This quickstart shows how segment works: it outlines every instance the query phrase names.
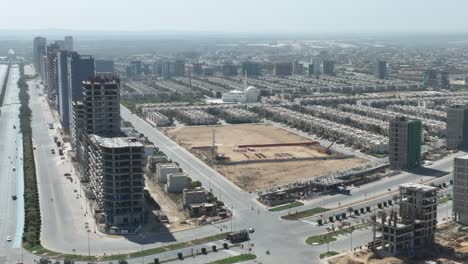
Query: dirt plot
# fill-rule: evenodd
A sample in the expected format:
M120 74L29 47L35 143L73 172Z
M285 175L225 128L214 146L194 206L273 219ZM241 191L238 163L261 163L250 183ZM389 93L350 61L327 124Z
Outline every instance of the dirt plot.
M298 142L308 142L311 140L289 132L283 129L264 124L242 124L240 125L218 126L198 126L186 127L166 128L164 130L168 136L177 142L189 147L212 146L212 133L214 129L216 144L220 146L233 146L253 144L293 143Z
M246 190L252 191L272 186L284 184L301 180L305 180L334 171L354 167L364 162L364 160L359 158L349 158L351 159L331 160L320 160L298 161L274 162L228 165L214 165L215 169L237 185Z
M341 153L326 154L323 147L310 145L306 146L286 146L239 148L238 145L295 143L310 142L311 140L277 127L265 124L243 124L241 125L217 126L180 127L165 129L165 133L172 139L188 149L198 157L206 162L210 163L212 153L210 149L191 149L195 147L208 147L212 145L213 135L214 130L217 153L225 155L232 162L253 161L257 163L224 165L219 164L213 165L215 169L238 186L246 190L255 190L302 180L306 180L338 170L349 169L367 161L360 158L335 159L331 157ZM327 157L332 159L322 160L293 160L307 158L320 158Z

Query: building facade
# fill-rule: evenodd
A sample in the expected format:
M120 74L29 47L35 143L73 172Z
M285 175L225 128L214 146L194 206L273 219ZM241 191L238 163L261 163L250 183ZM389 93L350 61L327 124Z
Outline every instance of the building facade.
M275 63L274 66L274 75L279 76L287 76L292 75L293 71L293 63L289 62L283 62L279 63Z
M331 60L323 60L322 65L323 63L323 74L328 75L335 75L335 61Z
M389 124L389 153L390 169L403 170L414 168L419 166L421 161L422 124L420 120L405 118L407 117L399 116L391 120Z
M456 220L464 225L468 225L468 155L463 156L454 158L454 168L453 173L454 177L453 192L453 213Z
M387 65L386 61L381 60L377 60L376 62L375 71L375 77L379 79L383 79L387 78Z
M261 75L261 73L260 64L252 62L243 62L241 66L241 73L244 77L247 73L247 76L257 76Z
M459 104L457 105L453 105L447 108L447 114L446 137L446 144L448 149L461 150L468 150L468 105L463 105Z
M375 252L382 257L393 256L413 256L419 251L430 250L430 247L434 245L437 222L437 195L436 197L437 188L421 184L408 183L400 186L399 205L399 212L391 211L388 215L385 211L381 211L380 217L372 217L373 233L373 241L372 246Z
M42 58L46 53L46 48L47 44L46 38L42 37L35 37L33 41L33 51L34 67L35 65L36 72L41 73L42 71L41 66L41 62Z
M131 232L139 225L143 222L144 214L144 193L143 162L144 146L135 139L126 137L119 137L107 138L94 135L89 135L86 140L90 140L86 146L88 168L87 172L90 182L93 195L93 208L99 229L105 232L124 232L124 230Z

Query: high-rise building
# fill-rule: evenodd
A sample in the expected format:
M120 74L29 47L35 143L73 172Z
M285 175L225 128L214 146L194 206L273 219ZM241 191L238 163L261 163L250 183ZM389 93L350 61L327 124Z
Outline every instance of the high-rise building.
M386 61L381 60L377 60L376 62L375 71L375 77L379 79L383 79L387 78L387 65Z
M58 44L51 44L47 46L47 80L47 90L48 98L51 100L55 100L58 98L56 97L58 90L58 55L60 52L60 48Z
M75 52L70 54L67 59L68 86L68 104L69 106L67 111L63 113L63 115L68 114L69 116L69 123L73 122L72 107L72 102L80 100L83 98L83 81L87 80L93 77L95 73L94 66L94 57L85 55L80 55Z
M130 64L132 71L133 76L138 76L142 75L143 71L142 64L142 62L138 60L134 60L136 61L131 61Z
M238 73L237 66L232 64L223 64L222 67L222 72L223 76L229 77L230 76L234 76L238 75Z
M321 58L312 58L313 69L314 75L318 76L319 75L321 74L321 60L322 62Z
M42 58L46 53L46 38L40 37L35 37L33 41L33 55L34 65L37 72L39 73L42 71L41 66L41 62Z
M65 133L68 133L70 129L70 123L69 125L70 115L69 111L70 107L69 96L68 67L68 57L72 56L72 52L65 50L61 50L58 54L58 90L57 94L58 100L58 110L60 118L61 123Z
M200 63L192 63L191 68L191 73L194 75L202 75L203 73L203 65Z
M454 177L453 192L453 213L457 221L465 225L468 225L468 154L463 156L454 158L453 179Z
M64 49L68 51L74 51L74 47L73 38L72 36L65 36L64 41Z
M93 194L91 199L95 201L93 209L99 230L106 233L110 231L111 227L119 227L132 233L143 221L144 213L144 187L143 168L144 146L134 138L122 137L115 137L109 138L96 135L90 135L87 138L88 142L85 150L86 156L85 160L88 170L86 171L91 187Z
M468 105L457 104L450 106L447 110L446 140L446 144L448 149L464 150L468 150Z
M314 73L314 66L312 63L308 65L308 75L312 76Z
M185 76L185 62L181 60L177 60L174 62L175 66L175 71L174 76L176 76L180 77Z
M247 74L247 76L257 76L261 75L261 70L260 65L259 63L251 62L243 62L241 66L241 73L244 77L245 74Z
M58 46L60 50L65 50L65 41L63 40L56 40L55 39L54 44Z
M293 63L289 62L282 62L278 63L275 63L274 66L274 75L279 76L287 76L292 75L293 71Z
M323 60L323 74L328 75L335 75L335 61L331 60Z
M414 119L409 119L403 116L399 116L389 121L389 154L390 168L393 169L402 170L414 168L419 166L421 161L421 152L422 130L422 124L420 120Z
M93 79L87 80L82 82L82 89L83 94L82 101L84 105L84 125L85 123L84 131L88 134L95 134L108 137L119 135L121 134L120 127L120 80L115 78L111 79L91 78Z
M448 72L444 71L440 71L432 69L429 69L424 72L423 79L423 86L427 88L445 89L450 88L449 77L449 76Z
M400 185L399 204L399 212L393 211L388 212L382 211L378 220L376 216L371 216L373 228L373 241L372 246L373 251L386 256L391 256L402 255L406 256L422 252L434 245L435 241L435 235L437 224L437 188L421 184L409 183Z
M96 75L103 74L113 74L115 71L114 65L114 61L112 60L95 60L95 69Z

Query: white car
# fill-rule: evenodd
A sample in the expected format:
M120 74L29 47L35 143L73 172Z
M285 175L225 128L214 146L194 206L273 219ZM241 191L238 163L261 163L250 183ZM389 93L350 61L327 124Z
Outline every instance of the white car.
M248 231L250 233L254 233L255 232L254 228L249 228Z
M9 236L7 236L7 240L6 238L7 242L11 242L11 237Z

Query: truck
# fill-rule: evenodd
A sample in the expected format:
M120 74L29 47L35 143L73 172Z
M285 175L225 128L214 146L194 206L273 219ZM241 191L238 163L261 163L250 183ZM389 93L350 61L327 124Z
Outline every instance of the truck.
M226 239L230 241L230 242L234 244L239 243L246 241L247 241L250 239L249 236L249 232L246 230L240 230L239 232L231 233L227 235Z

